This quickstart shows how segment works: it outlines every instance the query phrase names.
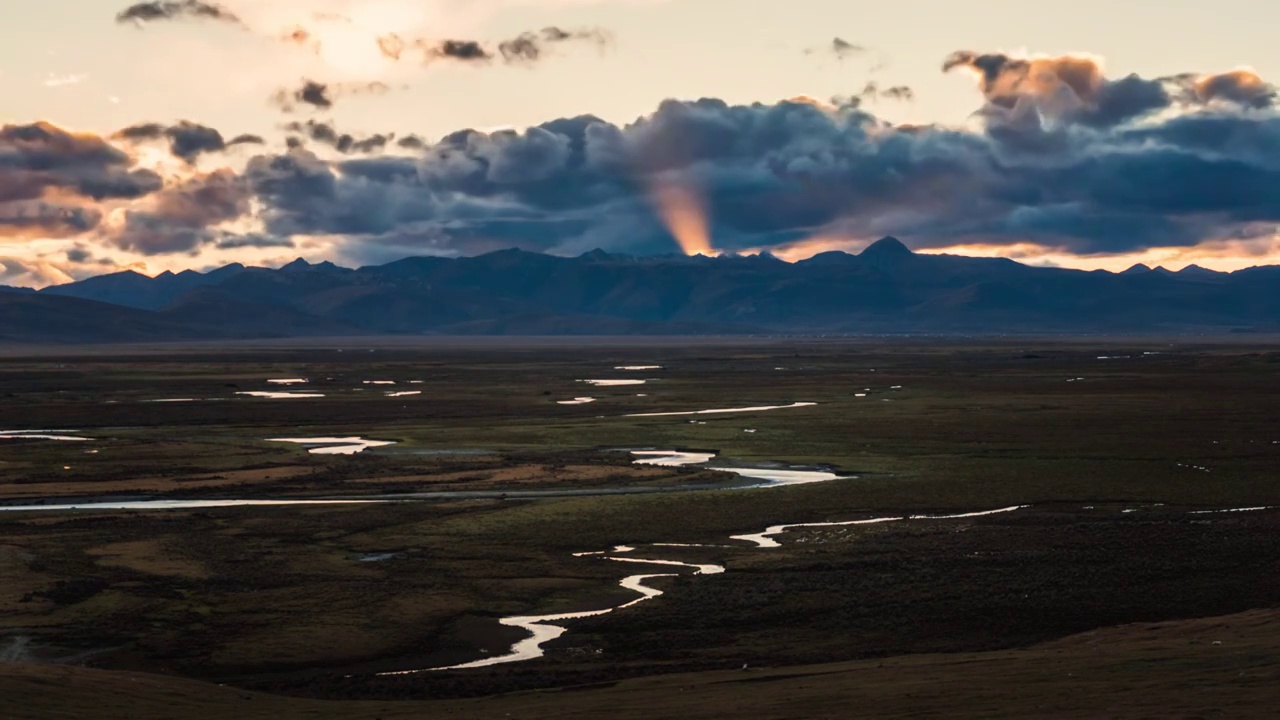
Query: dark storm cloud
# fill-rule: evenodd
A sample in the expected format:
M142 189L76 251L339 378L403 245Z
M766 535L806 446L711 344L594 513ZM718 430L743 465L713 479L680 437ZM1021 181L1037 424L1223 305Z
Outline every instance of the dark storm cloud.
M980 130L890 124L862 109L861 99L910 99L909 89L869 85L854 100L834 107L808 101L734 106L715 99L664 102L653 114L621 127L590 116L558 119L517 132L458 131L425 148L409 142L414 157L388 156L328 163L303 153L255 158L250 175L266 207L264 219L271 234L345 235L344 252L354 256L367 241L371 259L393 247L408 254L416 238L431 253L468 254L503 243L558 253L596 248L638 253L671 251L675 244L655 218L651 198L654 187L691 187L709 208L716 248L727 249L780 245L835 228L855 238L893 233L922 248L969 242L1037 242L1080 253L1116 253L1156 246L1185 246L1236 232L1251 223L1280 221L1280 120L1267 103L1269 85L1247 76L1196 75L1177 78L1107 77L1090 58L1020 58L995 54L959 53L946 60L946 68L969 67L976 72L981 93Z
M132 157L103 138L95 135L69 132L44 121L27 125L6 125L0 128L0 202L37 200L52 193L64 198L75 196L85 200L126 199L137 198L159 190L162 179L153 171L136 168ZM29 213L25 210L20 217L27 217Z
M239 218L249 212L252 191L245 179L230 171L223 170L189 179L156 193L146 210L127 210L123 227L111 235L110 241L118 247L148 255L191 251L201 246L219 241L226 234L214 228L219 224Z
M204 19L218 21L236 25L244 25L239 17L221 5L194 0L156 0L154 1L137 3L118 13L116 17L117 22L124 23L130 22L143 23L166 20L189 19Z
M672 252L676 247L654 206L679 188L707 209L716 249L772 248L816 235L862 238L894 234L918 249L968 243L1036 243L1078 253L1118 253L1248 235L1280 222L1280 120L1273 86L1247 71L1152 78L1106 75L1097 61L1086 57L1035 57L959 52L946 59L943 69L972 71L978 88L975 121L964 127L891 124L869 112L870 100L910 100L908 88L869 84L853 97L831 104L803 99L768 104L734 105L715 99L664 102L651 114L623 126L588 115L560 118L518 131L459 130L435 142L383 133L360 138L317 119L289 124L289 151L254 155L241 173L201 176L160 191L159 177L140 175L131 156L107 142L42 125L6 127L0 134L0 199L10 202L4 222L12 235L55 224L64 235L100 227L100 216L58 213L79 207L63 198L122 198L153 194L110 228L115 245L142 253L191 252L207 246L268 246L301 235L333 237L348 260L383 260L416 252L463 255L509 246L559 253L605 250L638 253ZM209 128L191 124L135 126L119 133L122 143L184 139L179 157L196 157L218 144ZM254 211L262 235L232 235L220 229ZM331 103L337 86L323 86Z

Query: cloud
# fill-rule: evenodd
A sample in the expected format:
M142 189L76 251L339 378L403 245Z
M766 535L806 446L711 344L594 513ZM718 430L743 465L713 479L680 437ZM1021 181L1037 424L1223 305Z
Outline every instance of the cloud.
M612 40L608 33L598 28L570 30L552 26L543 29L539 32L525 32L499 44L499 53L508 63L532 63L541 59L546 51L548 46L568 42L579 41L593 43L602 48L610 44Z
M832 104L837 106L850 105L858 105L864 102L875 102L881 99L908 102L915 100L914 92L909 86L902 85L882 87L874 81L868 81L860 92L852 96L832 98Z
M171 154L191 164L195 163L201 154L224 151L233 146L247 144L265 144L264 139L256 135L242 134L227 142L219 131L214 128L185 120L169 127L160 123L143 123L127 127L115 133L112 139L138 143L163 139L168 141Z
M461 61L480 62L491 60L493 56L490 51L484 48L478 41L449 39L434 43L426 41L418 41L418 46L426 50L428 58L447 58Z
M850 57L866 53L868 49L864 47L850 42L839 37L835 37L832 41L816 48L808 48L804 50L804 54L809 55L822 53L824 54L828 53L834 55L837 59L842 61Z
M552 46L573 42L589 43L601 48L609 46L614 40L608 31L598 28L565 29L555 26L548 26L539 31L527 31L491 46L474 39L434 39L424 38L408 39L400 33L388 33L376 36L374 40L381 55L390 61L400 61L410 49L420 52L426 63L442 60L451 60L465 63L484 64L500 58L506 64L530 65L544 59Z
M1008 124L1039 123L1083 124L1105 127L1121 125L1162 110L1224 104L1238 108L1267 109L1275 106L1276 90L1250 70L1238 70L1220 74L1183 73L1178 75L1146 79L1133 74L1117 79L1107 78L1099 58L1082 55L1016 57L1000 53L978 53L971 51L958 51L949 55L942 65L944 72L964 67L976 73L987 105L979 112Z
M261 136L253 134L240 134L225 143L228 147L232 146L248 144L261 145L265 144L265 139Z
M39 258L25 258L0 256L0 285L5 285L26 287L31 286L42 287L48 285L69 282L74 278L55 264Z
M1270 83L1250 72L1192 73L1164 77L1110 76L1096 57L957 52L944 60L944 71L973 73L977 90L974 121L962 127L892 124L871 113L871 100L907 100L908 89L867 84L857 95L831 104L805 99L738 105L715 99L667 101L634 122L617 125L589 115L560 118L517 131L458 130L434 143L386 132L357 137L318 119L290 123L288 151L258 151L239 172L193 176L162 189L158 176L146 181L131 155L105 141L39 125L6 127L0 137L0 200L7 200L6 233L101 237L117 247L141 254L190 253L206 248L268 247L300 238L319 239L351 261L378 261L415 253L464 255L511 246L553 253L577 253L596 247L639 254L677 252L677 236L688 246L719 250L776 249L794 254L816 247L856 247L891 233L917 248L1042 246L1060 255L1095 256L1143 253L1152 248L1194 248L1222 238L1246 237L1239 243L1265 242L1280 220L1280 115ZM187 137L183 154L196 157L214 144L211 134L192 124L142 124L121 132L121 143ZM104 220L93 198L128 204Z
M1239 69L1219 74L1203 75L1178 75L1173 80L1183 86L1185 91L1191 92L1193 98L1202 102L1224 101L1251 108L1270 108L1276 104L1277 94L1275 86L1262 80L1256 73L1248 69Z
M61 201L82 200L132 199L160 189L162 179L150 170L135 168L133 157L101 137L87 133L74 133L45 122L20 125L9 124L0 128L0 202L36 200L58 192Z
M356 95L381 95L390 91L390 85L380 82L323 83L308 79L303 79L301 85L295 89L280 89L271 97L271 102L285 112L292 112L300 105L308 105L317 110L330 110L340 97Z
M851 43L841 38L837 37L832 40L830 47L831 52L839 59L844 59L850 56L865 52L865 48Z
M0 238L30 238L69 237L83 234L98 225L103 215L92 207L58 204L37 200L29 200L0 203Z
M231 250L249 248L293 248L297 244L290 238L251 233L242 235L225 235L216 241L216 247L220 250Z
M68 74L58 75L50 73L46 78L42 84L46 87L53 88L77 85L83 82L89 78L88 73Z
M196 176L164 189L152 196L150 206L144 209L131 209L126 212L123 225L110 234L110 241L119 248L147 255L191 251L203 245L223 240L226 234L215 227L241 217L249 212L252 194L247 183L232 171L222 170L209 174Z
M361 137L339 132L331 123L318 121L312 119L304 123L298 122L287 123L284 127L289 132L300 133L314 141L327 145L342 153L373 153L381 151L396 138L394 134L377 134Z
M130 6L117 14L116 21L120 23L132 22L141 25L149 22L186 19L211 20L243 26L241 19L223 6L198 0L155 0L150 2L141 2Z
M467 254L502 242L555 253L589 249L595 244L626 253L668 252L677 248L671 231L658 221L651 198L677 187L696 202L682 203L681 228L697 227L701 212L715 249L785 248L817 236L855 246L865 239L892 233L923 249L969 243L1036 243L1081 254L1134 252L1149 247L1188 247L1248 224L1280 221L1280 131L1280 119L1265 102L1267 85L1244 76L1192 75L1190 80L1108 77L1093 57L1027 58L972 53L953 55L945 66L972 68L982 90L978 129L896 125L880 120L861 106L864 99L908 100L908 88L865 86L854 102L830 104L800 101L736 106L712 99L664 102L653 114L623 126L588 116L558 119L518 132L458 131L412 156L329 162L297 155L255 158L266 226L271 233L343 236L350 255L365 241L380 254L420 238L433 253ZM1199 90L1195 99L1178 98L1180 86Z

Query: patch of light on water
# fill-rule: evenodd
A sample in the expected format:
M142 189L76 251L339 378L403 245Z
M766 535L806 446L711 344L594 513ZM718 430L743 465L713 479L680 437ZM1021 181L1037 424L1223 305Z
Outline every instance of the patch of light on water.
M61 433L80 432L77 430L15 430L11 431L0 431L0 439L33 439L72 442L85 442L93 439L84 437L61 434Z
M675 467L705 463L715 458L716 453L689 452L662 450L642 450L640 451L632 451L632 455L637 457L635 464Z
M578 381L595 386L600 387L629 386L646 384L647 380L641 379L587 379Z
M434 671L477 668L523 661L542 657L545 653L541 646L567 632L567 628L553 623L576 619L598 616L625 609L662 595L664 591L645 585L646 581L658 578L678 576L670 573L627 576L618 582L620 587L638 593L640 597L613 607L600 610L533 616L518 616L502 618L500 624L525 630L531 636L512 645L508 654L450 666L378 673L384 676L408 675ZM717 565L703 565L664 560L607 557L603 559L621 562L685 567L694 569L694 575L724 573L724 567Z
M398 557L403 554L400 552L386 552L382 553L370 553L364 554L359 557L358 561L363 563L382 562Z
M558 404L565 405L579 405L591 403L596 401L596 398L592 397L578 397L571 400L567 400L557 401Z
M813 402L798 402L787 405L758 406L688 411L626 414L625 417L659 417L705 415L750 412L757 412L808 407L818 405Z
M1193 511L1189 513L1193 515L1234 513L1253 512L1275 509L1273 506L1258 506L1254 507L1234 508L1228 509Z
M267 440L271 442L278 442L300 444L308 448L308 452L312 454L337 455L354 455L370 448L387 446L396 444L392 441L371 440L360 437L321 437L319 438L277 438Z
M258 398L275 399L291 399L314 398L321 398L326 396L324 394L316 393L286 392L260 391L241 391L234 394Z
M257 507L317 505L338 505L371 504L388 502L384 500L311 500L307 499L293 500L250 500L246 499L224 500L153 500L88 502L78 503L20 505L0 505L0 511L41 511L94 510L151 510L174 509L195 509L229 507Z

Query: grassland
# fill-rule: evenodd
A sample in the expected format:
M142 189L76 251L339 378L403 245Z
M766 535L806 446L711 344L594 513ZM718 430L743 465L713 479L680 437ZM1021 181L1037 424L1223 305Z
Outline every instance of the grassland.
M1014 717L1048 699L1089 716L1059 672L1098 673L1097 702L1134 714L1189 705L1181 684L1196 679L1207 713L1237 683L1236 708L1248 712L1274 668L1261 658L1280 640L1280 511L1192 515L1195 510L1280 505L1280 350L1261 342L1022 340L1002 341L758 341L552 344L203 348L0 356L0 429L77 429L93 442L3 440L0 446L0 501L146 494L177 497L304 497L472 489L668 487L722 480L720 473L633 467L620 447L681 447L713 450L730 459L831 465L858 478L798 487L518 501L497 499L348 506L0 515L0 650L27 660L68 660L91 666L0 664L0 692L28 700L31 718L71 711L34 691L52 681L91 692L115 673L137 673L139 707L156 707L166 699L211 713L279 712L453 717L519 709L528 718L575 708L584 718L619 701L638 717L674 717L673 687L696 688L689 716L744 706L762 718L837 715L842 703L876 702L885 712ZM603 608L630 597L614 583L630 569L570 553L654 542L704 543L720 547L662 549L663 557L726 564L725 575L663 579L664 598L619 613L575 622L542 661L479 670L376 678L375 671L439 665L502 651L521 634L494 622L505 614ZM776 524L1014 506L1033 506L1002 516L796 531L773 551L730 543L727 536ZM398 442L355 457L317 456L267 437L357 435ZM1247 658L1210 659L1178 638L1220 624L1250 638ZM817 406L745 415L632 418L627 414L792 403ZM234 395L298 376L325 398L267 401ZM596 689L473 701L488 694L585 685ZM642 386L588 388L577 379L650 377ZM948 702L916 685L927 678L952 691ZM243 692L178 681L179 677L230 683ZM583 394L600 398L588 406L556 403ZM614 366L650 364L662 371L614 371ZM724 672L744 665L765 668L748 677ZM1136 683L1155 696L1121 698ZM1106 658L1096 656L1098 637L1110 638ZM1182 622L1136 631L1129 623Z

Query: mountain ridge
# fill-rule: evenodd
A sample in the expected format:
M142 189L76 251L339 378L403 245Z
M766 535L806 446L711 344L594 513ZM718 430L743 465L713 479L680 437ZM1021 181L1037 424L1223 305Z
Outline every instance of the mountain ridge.
M382 334L566 334L907 333L1017 333L1263 331L1280 328L1280 266L1262 266L1223 274L1192 265L1178 272L1138 265L1120 273L1028 266L1009 259L915 253L894 237L885 237L855 255L833 250L791 264L772 256L634 256L592 250L574 258L511 249L467 258L413 257L353 269L299 258L278 269L229 265L206 272L163 273L152 278L129 270L33 291L9 287L0 292L0 318L25 313L23 322L0 330L0 337L19 342L28 336L70 342L100 342L111 334L86 326L67 314L90 313L106 327L130 327L121 338L252 337ZM54 297L96 303L92 308L54 301ZM39 298L20 306L18 298Z

